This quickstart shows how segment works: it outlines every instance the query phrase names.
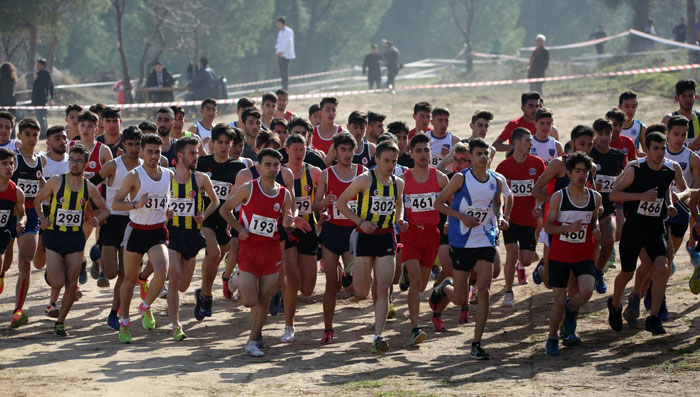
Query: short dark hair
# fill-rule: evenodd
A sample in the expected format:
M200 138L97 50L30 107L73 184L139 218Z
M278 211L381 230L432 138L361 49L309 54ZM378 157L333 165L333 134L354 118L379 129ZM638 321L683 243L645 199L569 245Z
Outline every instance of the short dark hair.
M422 143L430 143L430 139L427 135L422 133L419 133L412 137L409 143L410 148L413 149L417 144ZM429 144L428 147L430 147Z
M180 114L182 114L184 117L186 114L184 110L183 107L175 105L174 105L169 108L173 111L173 113L174 117Z
M39 122L34 118L25 118L19 122L18 128L18 132L21 133L26 129L32 129L40 131L41 128Z
M592 138L594 138L595 134L592 128L584 125L577 125L572 129L571 134L571 140L573 143L577 139L582 136L588 136Z
M199 139L198 139L194 137L190 136L188 137L184 137L180 138L175 142L174 149L176 153L184 153L185 149L186 146L191 145L198 147L200 143Z
M593 128L596 133L601 133L605 131L610 132L612 131L612 124L609 120L601 118L598 119L593 122Z
M524 137L528 136L532 136L531 132L527 129L522 127L518 127L514 129L512 133L511 138L513 141L522 139Z
M291 132L295 126L302 126L307 132L311 132L313 130L313 126L311 124L308 120L304 118L298 117L289 122L287 126L288 131Z
M387 126L387 131L393 135L397 135L401 133L409 134L409 129L406 123L402 121L396 121L389 123Z
M691 79L685 79L678 81L675 86L676 94L676 95L680 95L684 92L690 90L695 91L697 84L695 80Z
M46 66L47 62L44 58L39 58L35 61L38 63L44 65L42 66Z
M319 110L321 110L324 106L326 104L333 104L337 106L338 106L339 102L337 98L332 96L330 97L323 97L319 104Z
M88 110L81 112L78 117L78 122L89 121L94 123L97 124L99 120L98 115Z
M484 119L488 121L492 121L494 116L492 115L494 114L489 111L485 110L477 110L473 115L471 119L471 123L475 123L478 119Z
M262 95L262 101L263 103L269 101L275 103L277 102L277 96L274 92L268 91Z
M211 140L214 141L218 139L222 135L226 135L232 142L234 134L232 127L225 123L219 123L212 127L211 134Z
M238 144L244 141L244 134L243 130L237 127L231 127L232 129L232 143L234 144Z
M256 148L260 148L264 146L268 145L272 143L276 144L278 147L282 147L281 142L277 136L277 135L268 130L263 129L259 131L256 137L255 144Z
M0 118L10 120L11 125L14 129L15 121L15 116L11 113L7 111L0 111Z
M378 144L375 150L375 156L378 160L381 156L381 154L387 151L393 151L399 154L399 149L397 143L392 140L388 140L382 141L382 142Z
M15 153L14 152L6 148L0 148L0 161L4 160L8 158L11 158L13 161L14 163L14 159Z
M270 124L270 129L273 130L277 125L281 125L283 126L285 130L287 130L288 122L283 118L277 117L273 117Z
M47 129L46 134L47 139L51 136L58 133L62 133L65 132L65 127L62 125L56 125Z
M476 137L471 139L470 140L468 144L469 146L469 152L472 153L477 148L484 148L488 150L490 146L489 145L484 139Z
M635 92L631 91L626 91L621 94L620 93L618 104L621 105L622 105L623 101L629 99L635 99L637 98L637 94Z
M306 147L306 140L303 136L296 134L291 134L287 139L285 143L285 147L289 148L292 144L302 144Z
M255 106L255 102L251 99L247 97L242 97L237 101L237 105L236 109L238 110L253 107Z
M313 114L314 114L320 111L321 109L320 105L316 104L313 104L309 107L308 112L310 118Z
M276 18L276 22L279 22L283 24L284 25L286 25L286 17L284 16L279 16Z
M267 156L273 157L274 158L281 162L283 158L281 153L277 150L270 148L265 148L261 150L260 150L257 155L257 159L259 163L262 163L262 159Z
M205 56L201 56L199 60L200 64L203 65L208 65L208 58Z
M419 113L417 112L424 111L430 113L432 112L432 107L430 103L425 101L423 101L415 104L413 110L413 114L415 115Z
M167 107L160 107L156 112L156 118L158 114L166 113L169 114L174 120L174 112L171 108Z
M657 132L664 135L668 132L668 128L667 125L660 123L655 123L648 126L647 129L646 133L648 134L651 132ZM646 145L646 140L645 143Z
M536 91L528 91L530 92L525 92L521 94L521 105L525 105L526 104L528 100L537 100L539 101L542 97L540 93Z
M582 152L575 152L567 156L565 163L566 168L569 172L573 171L574 167L579 163L583 163L587 170L591 170L593 166L593 159L588 155Z
M367 118L368 124L371 124L375 122L383 122L386 118L387 116L383 114L372 111L368 111L367 114Z
M122 131L122 138L121 136L122 141L135 140L138 142L142 141L143 135L141 131L138 127L134 126L130 126L128 127Z
M669 131L675 126L688 127L689 123L689 121L685 116L679 115L672 115L667 122L667 126Z
M143 134L141 141L141 148L143 149L148 144L153 144L161 146L163 145L163 141L160 136L156 135L157 134L145 133L147 134Z
M333 145L336 149L341 145L347 145L351 146L353 150L357 147L356 139L348 132L344 131L337 134L333 136Z
M211 98L207 98L203 100L200 106L201 110L202 109L207 105L210 104L214 106L215 107L217 106L217 102L215 99Z
M83 110L82 106L81 106L77 104L70 104L66 106L65 111L65 115L68 116L71 111L75 111L82 112Z
M352 111L348 117L348 124L350 125L365 126L368 122L368 116L366 113L359 111Z
M138 127L144 134L147 131L157 132L157 127L154 122L146 121L142 121L138 126Z
M283 89L279 89L275 91L275 93L278 97L280 95L284 95L288 96L289 94L287 90Z
M620 123L624 123L625 119L625 114L618 108L612 108L612 109L608 111L605 115L606 118L613 120Z
M77 153L82 155L87 163L90 154L84 145L80 143L76 143L70 147L69 151L69 155L73 153Z
M378 136L376 141L376 145L378 145L382 142L387 141L391 141L397 144L398 144L398 140L396 136L392 134L385 132L383 133L382 133Z
M101 115L103 111L106 107L104 104L100 103L93 104L95 105L90 106L88 110L98 115Z
M109 118L110 119L120 119L121 117L120 112L121 108L109 107L109 106L104 108L100 116L101 118L105 119Z
M543 118L553 118L553 113L550 109L544 108L538 108L535 115L535 120L536 122Z
M448 109L444 107L438 107L440 106L433 108L431 115L434 119L436 116L443 115L450 116L450 113Z
M666 144L667 141L666 136L658 132L653 132L649 133L647 130L647 133L645 137L645 144L647 148L649 147L652 142L658 142L656 143Z
M247 108L242 112L241 117L242 122L245 124L248 117L253 117L259 119L262 117L261 112L255 107L249 107L251 108Z

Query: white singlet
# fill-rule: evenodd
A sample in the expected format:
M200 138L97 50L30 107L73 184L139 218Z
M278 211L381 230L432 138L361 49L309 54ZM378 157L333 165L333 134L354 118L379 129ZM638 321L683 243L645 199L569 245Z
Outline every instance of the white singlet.
M140 188L136 196L132 201L139 201L142 196L148 193L149 199L145 207L137 209L133 209L129 211L130 220L134 223L142 225L153 225L166 222L166 211L169 207L170 195L170 184L174 174L166 168L160 167L162 175L160 181L154 181L146 172L142 165L135 168L140 181Z

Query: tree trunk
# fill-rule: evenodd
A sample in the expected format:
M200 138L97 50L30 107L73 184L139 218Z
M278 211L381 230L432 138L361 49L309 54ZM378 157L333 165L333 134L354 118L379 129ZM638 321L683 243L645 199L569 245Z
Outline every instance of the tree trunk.
M466 63L467 73L472 72L473 68L473 58L471 42L471 32L473 23L475 8L474 0L465 0L465 6L467 10L467 19L465 40L466 44Z
M642 32L648 24L650 13L650 4L651 0L635 0L633 8L633 28ZM628 52L638 52L648 48L650 43L649 40L630 34L628 44Z
M49 54L47 61L47 70L53 73L53 68L55 63L56 53L57 46L59 41L58 33L54 30L51 35Z
M37 35L37 31L36 26L28 22L25 26L26 26L28 33L28 45L26 53L26 66L27 72L25 76L26 83L27 85L27 89L32 89L33 84L34 80L34 74L36 59Z
M111 0L116 12L117 32L117 45L122 65L122 74L124 94L125 103L133 103L133 98L131 92L131 85L127 59L123 44L122 19L125 6L125 0Z
M696 30L695 16L696 10L694 0L686 0L686 19L687 23L686 38L686 42L693 44L696 42L698 33ZM689 64L698 61L698 55L697 51L693 50L688 50L688 54Z

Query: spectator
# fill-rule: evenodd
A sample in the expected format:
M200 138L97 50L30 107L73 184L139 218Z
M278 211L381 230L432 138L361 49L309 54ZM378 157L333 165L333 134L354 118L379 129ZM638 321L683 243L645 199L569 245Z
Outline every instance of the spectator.
M644 29L644 33L646 33L652 35L656 35L654 24L655 21L654 18L649 18L647 26Z
M679 24L674 27L673 30L674 40L678 42L686 42L687 34L687 25L685 19L686 18L681 17Z
M491 42L491 46L490 53L494 55L498 55L501 53L502 47L502 43L499 37L499 34L496 32L492 41Z
M125 104L125 93L124 80L122 79L117 82L112 88L113 92L118 92L118 103L121 104ZM133 87L130 83L128 88L130 91Z
M286 26L286 17L281 16L276 19L277 26L279 30L277 40L275 47L275 51L279 66L282 89L288 90L289 66L291 60L295 59L294 42L294 31L290 28Z
M41 58L36 61L36 76L33 84L31 98L31 106L44 106L52 104L52 100L54 95L54 86L50 74L46 69L46 60ZM36 115L40 125L40 138L45 138L45 135L47 126L46 109L36 109Z
M15 84L17 79L16 70L13 64L9 62L4 62L0 67L0 106L16 106L15 89ZM14 116L15 110L9 110Z
M384 61L387 67L387 76L386 87L393 90L395 78L399 71L402 66L399 59L400 53L398 49L394 46L393 42L387 40L383 40L384 54Z
M602 23L598 26L598 30L592 33L589 37L590 40L601 39L607 37L606 31L605 33ZM603 54L604 52L604 42L596 44L595 45L595 46L597 54Z
M156 61L151 72L147 78L145 86L147 88L154 88L171 87L175 85L175 80L169 71L158 61ZM148 102L171 102L175 99L172 91L154 91L148 93Z
M549 55L548 51L545 47L546 37L542 34L536 35L536 47L531 56L528 71L528 78L535 78L544 77L549 61ZM543 82L530 82L530 91L534 91L542 94L542 88Z
M378 47L375 43L371 45L370 53L366 55L363 62L363 66L362 71L363 75L367 73L369 89L371 89L375 86L378 90L381 85L381 74L380 63L381 57L378 53Z
M193 79L189 82L187 86L190 90L185 96L185 100L201 100L212 97L215 88L216 76L214 71L208 66L208 58L203 55L200 59L199 68L194 75Z

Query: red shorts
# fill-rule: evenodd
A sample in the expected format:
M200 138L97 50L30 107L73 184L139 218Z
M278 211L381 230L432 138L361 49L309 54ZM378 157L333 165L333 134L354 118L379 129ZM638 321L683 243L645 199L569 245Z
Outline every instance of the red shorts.
M280 271L282 262L282 248L278 239L269 243L255 244L246 244L245 241L240 241L238 256L238 262L239 270L252 274L259 278L265 275L277 274Z
M404 263L409 260L419 260L422 267L433 268L440 244L440 233L438 227L433 225L419 226L410 224L408 230L400 234L401 242L403 246L401 253L401 259Z

